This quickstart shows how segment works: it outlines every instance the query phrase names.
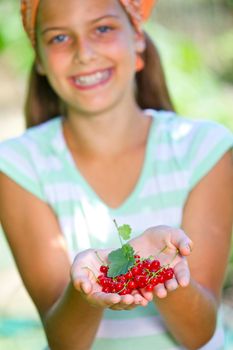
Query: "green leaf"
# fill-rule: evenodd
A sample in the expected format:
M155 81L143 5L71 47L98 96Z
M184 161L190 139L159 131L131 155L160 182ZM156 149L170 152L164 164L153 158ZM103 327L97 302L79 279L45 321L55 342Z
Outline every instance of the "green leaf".
M119 275L124 274L133 266L135 262L134 255L134 251L132 247L130 245L126 244L121 248L111 252L108 256L109 264L108 277L112 277L113 278Z
M128 240L130 237L132 230L130 226L128 225L123 225L119 227L118 226L118 231L120 236L125 240Z
M125 256L129 258L127 259L129 259L133 258L135 253L133 247L129 244L124 244L121 249L122 249Z

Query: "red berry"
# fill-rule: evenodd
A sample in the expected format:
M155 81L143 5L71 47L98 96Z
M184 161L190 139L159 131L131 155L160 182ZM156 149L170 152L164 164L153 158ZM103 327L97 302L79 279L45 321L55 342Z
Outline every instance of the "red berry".
M127 279L126 279L125 275L118 275L120 276L116 276L118 277L116 278L118 282L120 282L125 283Z
M134 254L134 259L140 259L140 257L137 253L135 256Z
M142 264L144 269L149 269L150 270L151 265L151 261L149 260L144 260Z
M155 277L154 277L150 279L150 285L151 283L154 287L155 286L159 283L157 278Z
M132 292L132 290L127 288L126 289L126 294L131 294Z
M140 272L140 275L147 276L148 275L148 271L146 269L142 269Z
M143 264L141 262L136 265L138 269L142 270L143 268Z
M153 291L154 286L151 284L149 284L145 287L146 291L151 292Z
M160 283L164 283L165 281L165 276L162 274L160 274L157 278L157 282Z
M99 282L105 278L106 276L103 274L99 275L97 278L98 283Z
M151 262L150 271L155 272L159 270L161 266L159 261L158 260L154 260Z
M104 293L111 293L111 291L110 287L103 287L102 290Z
M111 286L112 280L109 278L106 277L101 280L101 284L104 288L105 287Z
M124 286L124 283L120 282L117 282L115 285L116 292L121 292L119 291L123 290Z
M133 276L132 271L129 271L124 275L127 280L130 280Z
M171 268L167 268L166 270L165 268L164 275L165 279L168 280L173 278L174 274L174 270Z
M144 288L147 284L149 280L149 278L145 276L141 275L136 275L134 279L136 284L138 288Z
M134 277L135 276L136 276L140 274L141 273L141 269L140 269L136 266L134 266L131 270L131 271Z
M109 268L107 268L109 267L105 265L101 265L100 268L100 272L105 273L103 274L107 274Z
M132 290L135 289L136 289L137 286L134 280L130 280L127 285L128 288Z
M123 289L120 293L119 291L119 295L125 295L130 293L126 293L129 291L127 289Z

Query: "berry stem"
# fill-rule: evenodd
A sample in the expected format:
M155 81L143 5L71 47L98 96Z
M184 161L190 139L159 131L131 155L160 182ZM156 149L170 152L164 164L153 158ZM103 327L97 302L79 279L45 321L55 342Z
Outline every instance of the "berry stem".
M162 253L167 249L167 245L166 245L158 252L157 256L158 256Z
M166 265L169 266L170 266L179 254L179 250L177 249L176 248L176 252L174 256L170 262L170 263Z
M123 242L119 233L119 228L117 223L115 219L113 221L116 227L120 241L121 246L123 247Z
M91 272L95 278L96 282L98 280L95 274L92 269L86 266L82 268L85 269Z
M97 251L95 251L95 253L98 259L101 263L103 265L107 266L107 264L102 260Z
M157 277L160 273L160 272L164 270L165 267L166 269L166 264L164 267L164 265L160 267L159 270L156 271L151 274L153 275L149 278L149 282L150 282L152 278Z

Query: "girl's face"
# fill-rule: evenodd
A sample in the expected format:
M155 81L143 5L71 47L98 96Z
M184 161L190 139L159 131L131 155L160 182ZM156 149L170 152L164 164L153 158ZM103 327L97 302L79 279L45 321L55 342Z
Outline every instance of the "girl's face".
M38 69L40 73L46 75L52 87L66 104L69 111L75 111L80 113L91 114L107 110L121 102L131 101L134 97L134 82L136 53L144 50L144 42L142 36L135 32L124 10L118 0L62 0L58 1L50 0L41 0L37 23L37 35Z

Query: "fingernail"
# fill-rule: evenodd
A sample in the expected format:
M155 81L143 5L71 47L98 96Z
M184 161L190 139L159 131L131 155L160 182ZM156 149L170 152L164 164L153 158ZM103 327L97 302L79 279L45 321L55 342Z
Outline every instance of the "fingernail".
M180 283L181 286L183 287L187 287L189 283L189 279L184 277Z
M189 244L186 244L185 247L186 248L191 252L192 250Z

